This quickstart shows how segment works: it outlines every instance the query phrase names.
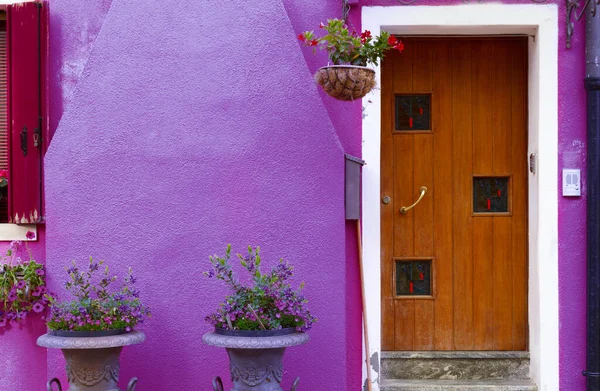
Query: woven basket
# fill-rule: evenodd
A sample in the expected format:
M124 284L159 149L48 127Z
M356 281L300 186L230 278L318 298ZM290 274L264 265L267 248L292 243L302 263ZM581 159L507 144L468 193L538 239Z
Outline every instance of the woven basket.
M329 95L336 99L344 101L351 101L359 99L363 97L372 90L375 85L375 71L370 68L360 66L344 65L334 65L320 68L315 75L315 79L318 84L322 86L323 90Z

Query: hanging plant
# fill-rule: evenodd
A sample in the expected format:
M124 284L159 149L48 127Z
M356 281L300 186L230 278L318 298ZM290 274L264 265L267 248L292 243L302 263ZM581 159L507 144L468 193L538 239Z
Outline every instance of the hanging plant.
M49 302L47 292L44 266L34 260L31 252L26 243L19 241L13 241L0 263L0 328L7 326L11 322L17 322L24 319L30 312L41 313L45 311ZM30 260L24 261L17 255L24 244ZM35 234L29 230L26 235L28 240L35 239Z
M299 34L298 39L307 46L312 47L315 53L317 48L327 51L330 60L333 64L319 69L315 75L315 79L327 94L339 100L350 101L364 97L375 85L375 71L367 65L377 65L388 50L393 49L403 52L404 44L394 36L383 30L379 36L373 37L370 31L366 30L360 34L349 31L347 26L343 20L335 19L329 19L326 24L321 23L319 28L325 31L325 35L318 38L312 30Z

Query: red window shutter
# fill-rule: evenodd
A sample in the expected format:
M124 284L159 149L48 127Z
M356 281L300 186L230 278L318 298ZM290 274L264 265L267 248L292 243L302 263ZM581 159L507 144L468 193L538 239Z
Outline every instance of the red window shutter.
M7 78L8 66L6 45L7 39L5 19L0 21L0 170L8 171L9 154L8 141L8 115L7 111L8 105L8 82ZM2 195L0 199L0 222L9 222L8 203L8 198L4 191L8 188L1 188L0 192Z
M9 139L10 153L8 187L9 191L9 209L11 221L18 224L29 223L38 223L43 221L42 208L43 191L42 168L44 145L42 137L47 134L44 101L44 84L45 76L44 69L46 32L45 13L40 3L26 3L7 6L7 31L9 102L8 108L9 120Z

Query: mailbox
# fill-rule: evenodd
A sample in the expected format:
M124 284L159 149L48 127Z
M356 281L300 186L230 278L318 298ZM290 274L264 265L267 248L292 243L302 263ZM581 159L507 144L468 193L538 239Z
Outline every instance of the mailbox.
M345 155L345 216L347 220L356 220L360 219L360 205L361 183L361 169L365 162L359 158L346 154Z

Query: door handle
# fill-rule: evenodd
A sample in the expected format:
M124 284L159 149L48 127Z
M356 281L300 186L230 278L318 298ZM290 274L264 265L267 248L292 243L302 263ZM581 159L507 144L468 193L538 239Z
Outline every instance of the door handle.
M400 209L400 213L403 214L407 214L407 212L415 207L423 198L427 192L428 191L427 187L423 186L420 189L420 195L416 202L413 204L407 207L401 207Z

